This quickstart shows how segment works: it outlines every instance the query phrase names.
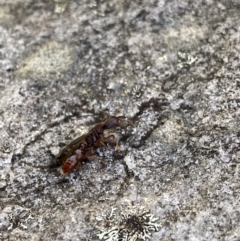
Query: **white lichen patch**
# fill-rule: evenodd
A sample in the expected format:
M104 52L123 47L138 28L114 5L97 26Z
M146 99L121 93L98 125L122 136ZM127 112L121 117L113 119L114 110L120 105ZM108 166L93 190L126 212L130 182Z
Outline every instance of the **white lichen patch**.
M113 217L112 212L108 221L109 228L105 230L102 230L100 234L96 235L98 236L100 240L111 241L116 241L120 240L125 241L148 240L151 238L151 232L155 231L156 232L162 226L156 222L159 218L155 218L150 212L144 212L144 213L136 215L137 214L128 214L122 215L122 218L117 222L113 220L115 219L110 219Z

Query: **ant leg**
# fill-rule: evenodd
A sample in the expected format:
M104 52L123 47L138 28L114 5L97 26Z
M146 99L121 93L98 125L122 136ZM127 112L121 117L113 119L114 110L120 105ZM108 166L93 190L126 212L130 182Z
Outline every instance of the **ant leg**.
M104 138L104 142L109 143L111 143L115 144L115 148L117 151L121 151L121 150L118 144L118 140L114 134L112 134Z
M95 154L94 154L93 150L91 150L86 153L86 158L91 161L93 161L97 160L103 165L101 166L106 166L106 164L103 160L99 160Z
M118 147L118 145L116 139L116 138L113 134L107 137L105 137L101 135L98 140L94 143L94 146L99 147L104 147L109 150L111 149L104 143L112 143L117 144ZM113 141L109 140L112 139L111 138L115 140Z
M104 142L104 139L102 135L100 135L98 140L94 143L94 146L99 147L104 147L108 149L108 148Z
M93 150L89 150L86 154L85 156L87 159L92 161L93 160L97 159L97 157L94 153Z
M130 126L134 126L133 122L132 121L128 119L127 121Z

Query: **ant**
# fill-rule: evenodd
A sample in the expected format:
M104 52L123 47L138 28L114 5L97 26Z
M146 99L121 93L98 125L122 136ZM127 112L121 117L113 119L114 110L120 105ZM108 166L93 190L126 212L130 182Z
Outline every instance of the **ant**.
M106 137L104 135L105 130L114 128L119 126L124 128L125 126L122 121L126 117L122 116L110 116L98 124L93 127L88 133L74 140L61 151L56 158L62 165L62 172L64 175L69 173L75 169L78 165L78 164L82 162L86 159L93 159L95 158L93 150L94 150L94 147L106 147L107 149L106 143L114 143L117 150L119 150L118 141L114 134L112 134ZM132 124L129 120L128 123Z

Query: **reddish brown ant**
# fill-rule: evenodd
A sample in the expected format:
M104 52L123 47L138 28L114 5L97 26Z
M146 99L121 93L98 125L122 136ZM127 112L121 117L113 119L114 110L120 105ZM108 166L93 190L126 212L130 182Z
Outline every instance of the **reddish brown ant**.
M80 163L84 161L84 159L94 159L93 148L96 147L106 147L106 143L110 142L115 144L117 149L119 149L118 142L114 134L104 137L104 130L111 129L119 126L122 127L126 126L121 122L125 117L123 116L112 116L107 118L100 123L94 126L89 132L89 133L82 136L76 139L63 149L56 158L62 165L62 173L67 174L74 170L78 165ZM130 120L127 122L131 124Z

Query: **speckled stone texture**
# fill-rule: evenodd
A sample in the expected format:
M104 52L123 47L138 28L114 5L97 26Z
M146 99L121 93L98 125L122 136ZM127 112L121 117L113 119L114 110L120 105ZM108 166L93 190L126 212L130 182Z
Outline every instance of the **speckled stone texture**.
M181 1L153 0L121 1L117 0L33 1L0 0L0 240L65 240L96 241L100 239L115 241L119 239L131 241L135 240L170 241L186 240L195 241L240 241L240 37L240 2L236 0L221 0ZM116 151L113 146L95 149L96 161L88 161L68 175L61 176L59 164L54 162L54 157L66 145L76 138L88 132L94 125L110 115L124 115L133 122L132 126L111 131L118 134L121 151ZM153 228L148 235L142 235L148 226Z

